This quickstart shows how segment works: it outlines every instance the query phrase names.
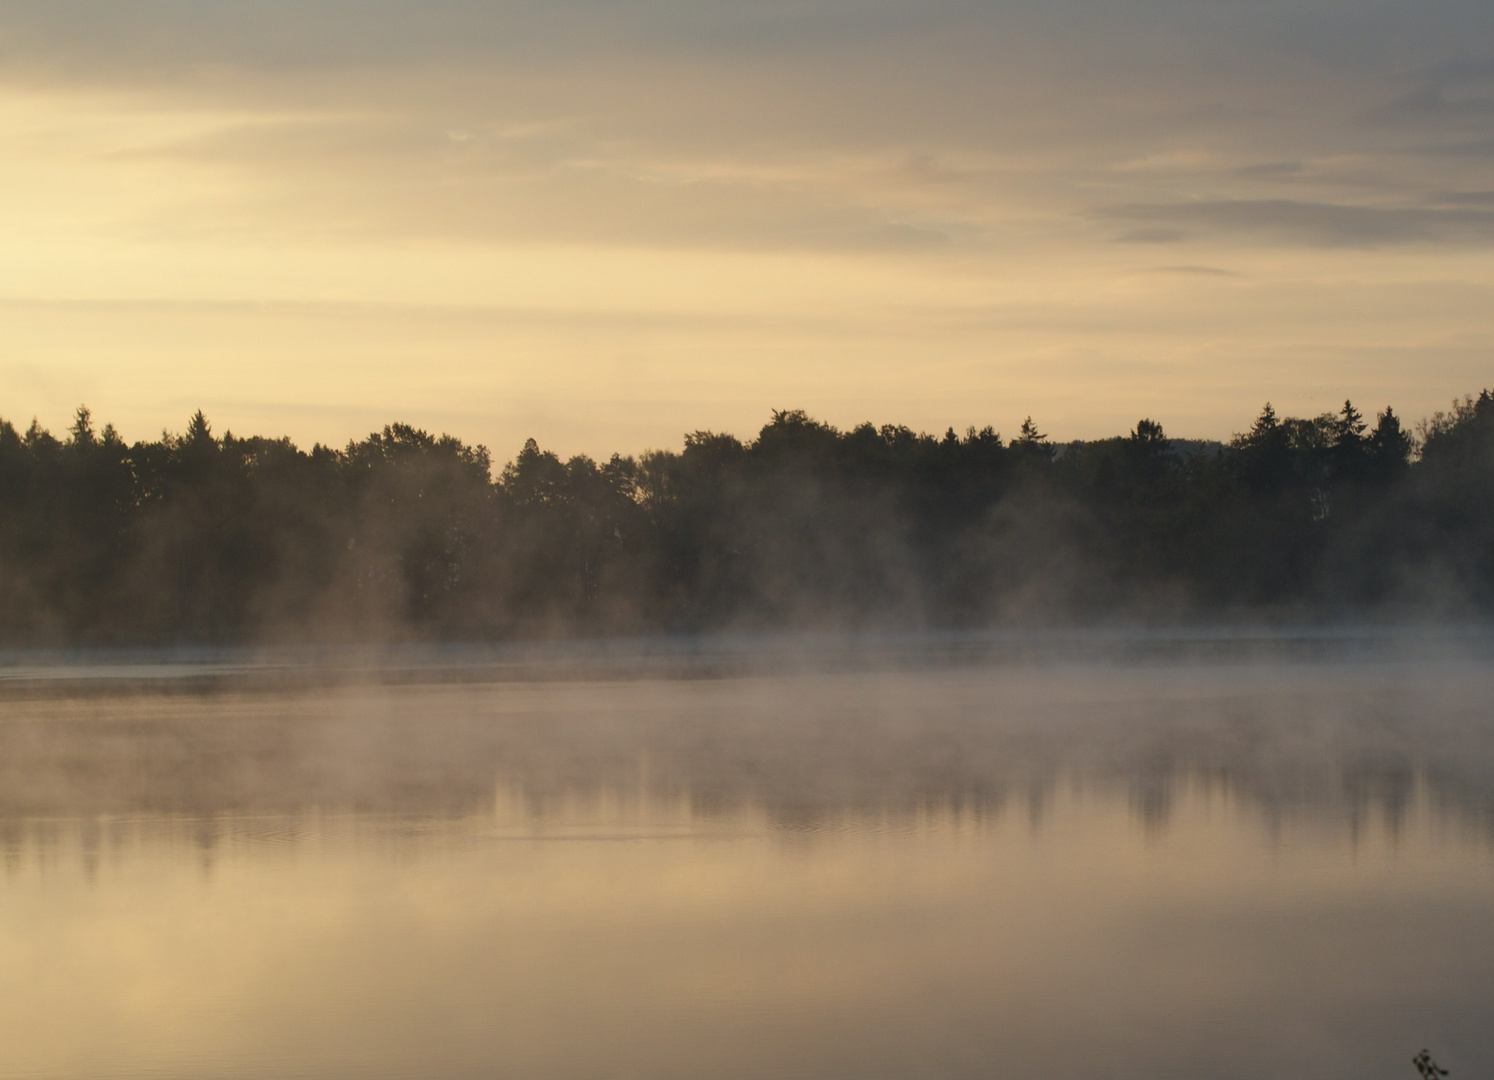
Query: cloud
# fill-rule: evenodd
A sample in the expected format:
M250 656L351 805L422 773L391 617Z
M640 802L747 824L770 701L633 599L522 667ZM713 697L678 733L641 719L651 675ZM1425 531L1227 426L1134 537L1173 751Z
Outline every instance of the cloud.
M1416 152L1433 157L1463 158L1475 160L1494 157L1494 137L1486 139L1480 139L1451 142L1418 147Z
M1238 273L1217 267L1198 265L1174 265L1148 268L1148 272L1163 274L1173 274L1191 276L1220 277L1240 277Z
M749 157L692 159L655 148L615 144L580 125L541 125L515 131L491 124L453 132L424 117L352 116L227 124L182 138L130 148L113 156L120 161L179 164L238 177L231 204L209 213L182 216L174 205L140 226L155 235L201 235L201 229L290 231L323 236L424 237L482 243L547 241L772 250L801 249L915 252L939 248L978 227L952 213L931 213L903 191L908 183L899 169L856 168L819 161L755 161Z
M1400 207L1376 207L1278 199L1264 200L1239 199L1167 204L1130 204L1104 208L1094 215L1103 220L1150 223L1123 235L1118 239L1155 236L1172 240L1171 232L1190 230L1251 236L1261 240L1305 246L1358 247L1421 243L1483 246L1494 242L1494 210L1480 207L1450 208L1430 206Z
M1494 206L1494 191L1486 190L1480 191L1446 192L1436 196L1434 201L1451 205L1488 206Z
M1249 177L1255 177L1276 178L1284 176L1295 176L1305 172L1305 165L1300 161L1278 161L1260 163L1236 169L1238 175Z
M1494 117L1494 58L1468 59L1464 58L1439 65L1424 75L1417 88L1394 103L1396 107L1411 113L1444 117Z
M1115 237L1116 242L1129 243L1162 244L1179 242L1188 238L1188 233L1182 229L1158 226L1134 229Z
M0 0L0 90L30 80L65 92L105 86L152 110L216 109L237 119L168 139L134 140L100 158L178 168L186 212L141 214L136 232L469 240L912 253L1064 238L1101 191L1120 243L1169 244L1218 233L1292 245L1484 244L1489 230L1480 205L1436 201L1425 174L1429 159L1449 160L1437 188L1478 190L1478 125L1432 123L1431 114L1479 115L1493 67L1484 0L1389 0L1349 12L1336 0L1048 0L503 0L51 0ZM1463 151L1421 152L1408 144L1426 145L1434 132ZM1365 100L1392 103L1367 119Z
M957 0L930 0L917 4L899 0L751 0L484 0L256 0L234 4L210 0L51 0L46 6L8 0L0 3L0 30L10 43L8 66L74 66L86 59L103 75L143 74L163 66L176 76L206 67L233 66L278 71L440 63L516 63L531 66L603 54L790 54L835 49L866 40L918 32L968 15L970 6Z

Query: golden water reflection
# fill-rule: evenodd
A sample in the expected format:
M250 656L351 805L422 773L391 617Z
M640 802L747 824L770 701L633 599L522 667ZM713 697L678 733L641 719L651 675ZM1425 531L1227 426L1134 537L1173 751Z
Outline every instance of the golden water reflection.
M783 683L370 689L204 699L183 695L8 702L0 739L6 808L0 816L0 1075L7 1077L580 1077L1403 1076L1422 1044L1465 1070L1494 1059L1486 1008L1494 987L1494 855L1478 797L1483 731L1466 697L1484 676L1428 698L1412 726L1457 749L1400 756L1394 697L1365 673L1293 674L1244 705L1233 680L1103 674L929 674L901 684L871 676ZM1348 678L1370 683L1346 700Z

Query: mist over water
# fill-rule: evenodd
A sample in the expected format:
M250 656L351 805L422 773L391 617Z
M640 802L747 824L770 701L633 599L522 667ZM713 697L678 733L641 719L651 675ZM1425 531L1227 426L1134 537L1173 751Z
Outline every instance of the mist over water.
M1312 641L1108 640L878 642L874 648L790 639L748 647L409 652L298 666L285 655L177 654L177 670L142 663L10 664L0 687L0 1075L8 1077L578 1077L1405 1076L1422 1045L1463 1076L1494 1060L1486 1008L1494 987L1494 725L1487 641L1326 638Z

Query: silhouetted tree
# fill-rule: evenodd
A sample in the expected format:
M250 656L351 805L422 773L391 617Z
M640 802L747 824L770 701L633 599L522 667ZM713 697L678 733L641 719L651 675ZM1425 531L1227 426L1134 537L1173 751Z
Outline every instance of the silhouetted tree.
M1400 421L1388 406L1377 418L1377 424L1366 441L1366 452L1369 477L1383 483L1398 477L1408 468L1414 444L1409 435L1403 431Z
M488 450L397 423L339 449L215 432L200 410L179 434L128 445L80 407L62 441L33 421L24 432L0 419L0 641L16 644L382 637L473 637L699 630L724 627L963 625L1013 618L1089 618L1110 613L1319 615L1383 609L1494 613L1494 400L1486 390L1423 422L1419 447L1388 408L1370 429L1350 401L1337 414L1283 419L1267 404L1249 430L1222 446L1191 443L1183 454L1155 420L1142 419L1128 435L1055 447L1029 418L1009 443L991 427L932 435L894 424L837 429L798 410L776 410L752 441L703 430L686 435L681 450L565 460L529 439L495 479Z
M1028 416L1023 421L1017 438L1012 441L1012 447L1024 461L1048 462L1054 457L1056 450L1048 441L1048 437L1039 431L1033 421L1032 417Z

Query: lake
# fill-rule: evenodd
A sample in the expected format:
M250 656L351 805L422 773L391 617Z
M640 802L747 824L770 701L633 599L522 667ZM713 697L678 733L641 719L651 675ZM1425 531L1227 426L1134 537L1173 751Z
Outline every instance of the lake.
M1078 650L912 658L900 652L818 665L810 648L746 665L699 657L589 660L577 670L479 662L294 671L201 658L169 668L142 658L9 669L0 691L0 1077L897 1078L1416 1077L1410 1058L1426 1046L1456 1078L1494 1069L1494 673L1485 648L1240 648L1106 654Z

